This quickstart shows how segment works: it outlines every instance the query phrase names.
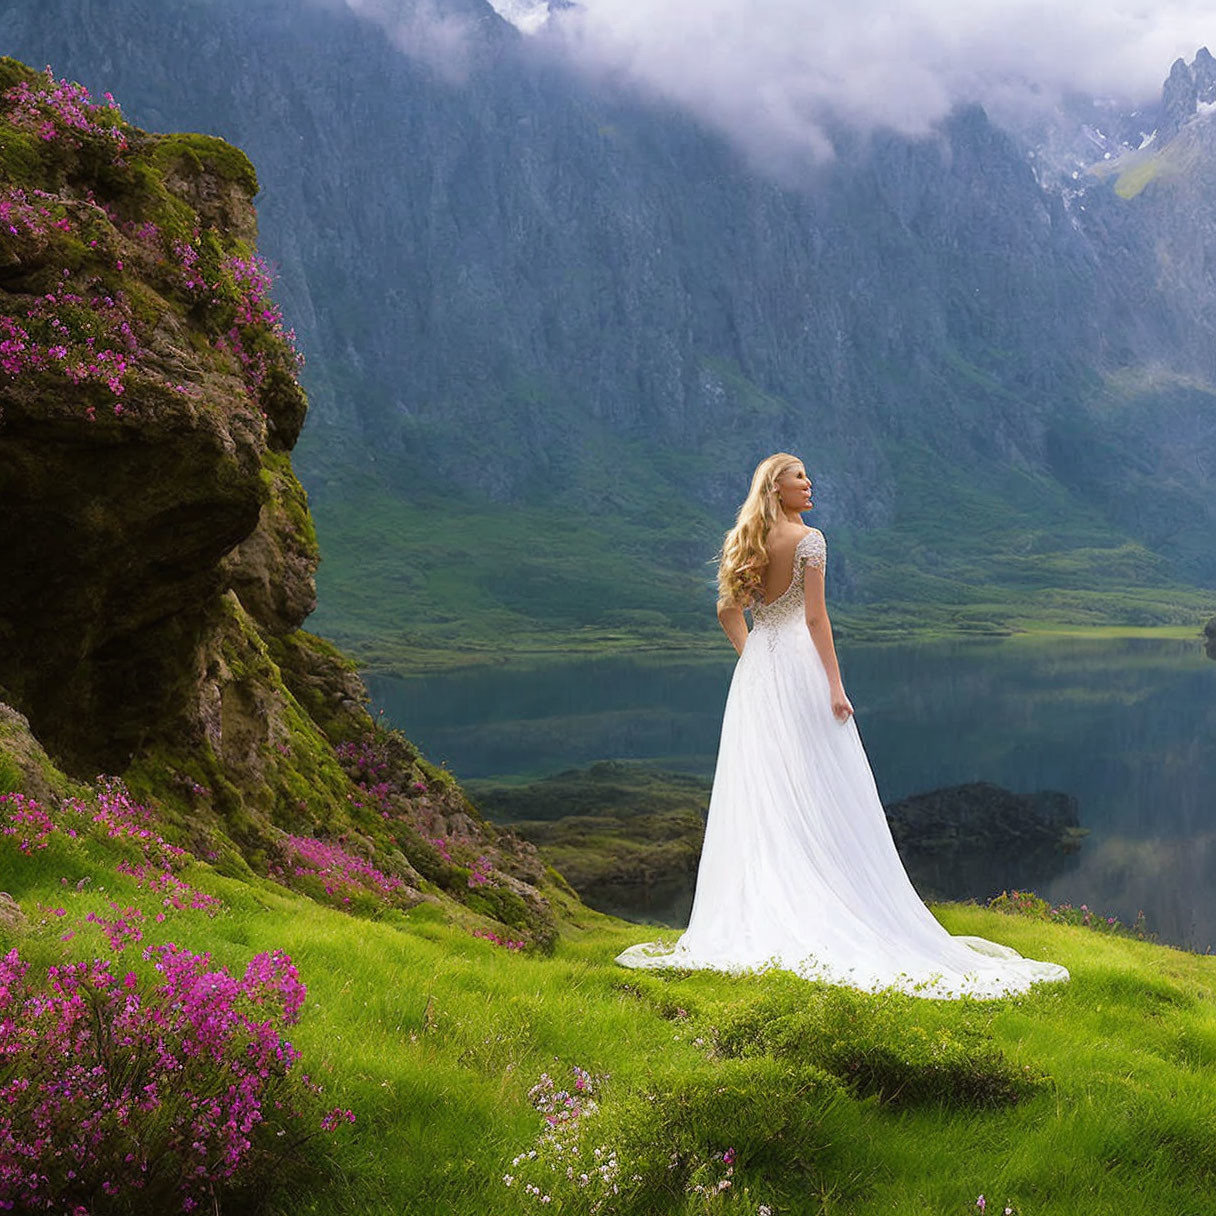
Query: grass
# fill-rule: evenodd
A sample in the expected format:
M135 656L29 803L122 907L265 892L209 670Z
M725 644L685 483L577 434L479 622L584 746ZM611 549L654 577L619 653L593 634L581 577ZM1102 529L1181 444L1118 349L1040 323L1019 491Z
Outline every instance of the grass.
M1031 956L1065 963L1073 979L995 1002L941 1002L813 985L785 975L643 974L616 968L611 957L646 931L575 907L552 958L512 954L449 923L435 904L360 920L263 882L224 878L200 865L188 878L226 902L219 917L187 912L148 930L146 940L174 939L238 968L255 952L282 947L296 960L310 993L294 1039L331 1102L356 1109L358 1122L334 1142L334 1183L282 1209L322 1214L507 1213L540 1206L501 1179L531 1171L574 1212L590 1210L586 1194L539 1174L547 1154L513 1169L511 1160L535 1146L543 1125L527 1094L543 1072L563 1081L576 1064L598 1079L600 1109L568 1129L567 1142L617 1149L624 1196L603 1210L664 1215L727 1209L755 1213L762 1202L778 1213L966 1213L982 1192L994 1211L1009 1203L1019 1214L1200 1212L1208 1210L1216 1159L1209 1070L1216 1064L1216 960L1150 943L953 903L934 907L948 930L991 937ZM5 881L33 922L17 943L36 962L103 952L104 938L78 922L110 900L147 904L150 897L114 871L104 842L55 840L46 852L25 858L3 839ZM713 1154L735 1149L733 1188L709 1201L686 1190L725 1172ZM66 947L58 938L65 926L80 930ZM86 873L95 880L78 893L74 883Z
M712 555L719 533L709 517L685 520L672 511L635 509L563 517L558 529L549 507L506 503L484 510L442 502L420 489L405 495L364 472L323 483L314 469L303 481L316 486L311 503L322 553L314 629L334 639L367 673L410 675L467 668L626 655L688 660L721 656L725 643L715 620ZM931 454L910 450L901 456L899 497L908 504L892 527L870 532L824 526L841 564L829 568L829 593L834 625L842 639L870 642L1095 629L1114 637L1152 629L1188 637L1216 612L1216 591L1180 582L1165 559L1118 534L1048 479L1010 468L1001 484L970 486L959 473L939 470ZM945 535L939 521L962 517L969 525Z

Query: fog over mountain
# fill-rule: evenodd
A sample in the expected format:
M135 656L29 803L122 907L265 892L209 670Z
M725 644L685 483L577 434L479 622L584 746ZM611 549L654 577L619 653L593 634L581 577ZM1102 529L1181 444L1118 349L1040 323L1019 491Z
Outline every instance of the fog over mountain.
M1129 110L1157 99L1164 67L1216 37L1216 15L1204 0L1171 0L1150 6L1089 0L1064 5L1052 0L909 0L866 0L846 5L787 0L681 0L656 5L650 0L589 0L551 5L547 0L490 0L498 13L550 52L595 77L630 82L645 95L673 101L735 139L762 163L776 167L789 158L820 158L834 154L832 130L843 121L856 129L886 128L906 135L927 135L959 104L980 103L999 121L1018 126L1051 112L1072 94L1103 98ZM333 0L388 29L407 54L430 54L438 44L447 47L452 65L464 66L468 41L476 36L477 15L438 11L428 0Z

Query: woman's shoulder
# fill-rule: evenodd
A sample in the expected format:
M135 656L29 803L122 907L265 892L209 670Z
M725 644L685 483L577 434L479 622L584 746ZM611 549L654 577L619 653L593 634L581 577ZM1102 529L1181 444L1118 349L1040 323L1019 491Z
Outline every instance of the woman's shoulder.
M804 557L810 564L822 567L826 562L826 541L823 534L818 528L808 527L806 531L799 539L796 544L795 553Z

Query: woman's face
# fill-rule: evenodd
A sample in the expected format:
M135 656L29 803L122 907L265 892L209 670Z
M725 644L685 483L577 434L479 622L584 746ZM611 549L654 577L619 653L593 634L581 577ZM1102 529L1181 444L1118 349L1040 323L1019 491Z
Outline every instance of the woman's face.
M800 513L813 508L811 496L811 482L802 464L797 464L783 472L777 479L776 484L781 508L788 512Z

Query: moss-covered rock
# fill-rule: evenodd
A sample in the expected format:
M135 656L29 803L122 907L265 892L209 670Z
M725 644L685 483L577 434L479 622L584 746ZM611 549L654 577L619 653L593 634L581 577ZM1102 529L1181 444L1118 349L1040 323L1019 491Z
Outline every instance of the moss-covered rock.
M40 800L67 795L72 791L72 783L54 764L38 740L33 736L26 717L0 700L0 793L21 792Z
M0 690L14 708L0 704L0 786L52 801L73 792L71 775L120 774L179 844L227 872L269 876L357 913L407 907L429 898L470 922L495 921L543 947L555 937L555 918L545 890L559 890L532 846L486 822L447 773L429 764L403 737L378 729L366 711L367 694L349 659L300 627L316 604L317 541L305 494L288 457L307 410L293 341L269 295L269 275L255 253L257 175L242 152L206 134L152 135L129 125L112 99L95 104L81 87L0 59L0 499L6 506L0 546Z

